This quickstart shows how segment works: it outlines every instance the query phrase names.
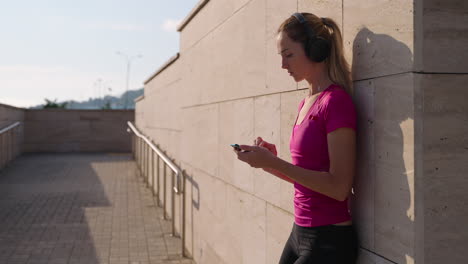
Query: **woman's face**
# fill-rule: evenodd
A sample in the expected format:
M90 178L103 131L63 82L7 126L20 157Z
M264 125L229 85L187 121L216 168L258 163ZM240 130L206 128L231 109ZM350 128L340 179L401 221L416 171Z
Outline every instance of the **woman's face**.
M311 74L311 69L313 69L313 63L306 55L302 44L298 42L294 42L291 38L289 38L285 32L280 32L277 37L277 44L278 54L280 54L282 58L282 68L288 71L289 75L293 77L296 82L299 82L303 80Z

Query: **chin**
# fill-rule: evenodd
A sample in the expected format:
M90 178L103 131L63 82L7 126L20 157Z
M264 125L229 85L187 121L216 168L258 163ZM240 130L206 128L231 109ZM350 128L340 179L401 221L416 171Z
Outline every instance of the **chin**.
M306 78L301 78L293 76L293 78L295 81L296 82L300 82L304 80Z

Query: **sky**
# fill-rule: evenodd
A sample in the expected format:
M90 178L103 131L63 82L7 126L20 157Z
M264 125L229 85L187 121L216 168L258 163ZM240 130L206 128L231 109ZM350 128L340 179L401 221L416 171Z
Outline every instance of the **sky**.
M0 103L20 107L28 107L45 103L45 98L60 101L71 100L82 101L106 95L120 96L126 89L127 58L131 58L129 90L141 89L144 83L158 68L179 51L179 33L175 29L200 0L34 0L0 0Z

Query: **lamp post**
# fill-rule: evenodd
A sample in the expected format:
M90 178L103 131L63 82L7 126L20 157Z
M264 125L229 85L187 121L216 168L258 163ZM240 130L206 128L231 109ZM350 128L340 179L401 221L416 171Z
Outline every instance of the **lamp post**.
M139 58L142 58L142 55L139 54L135 56L129 56L126 54L119 51L117 51L116 54L122 56L123 56L126 61L127 65L126 80L126 89L125 98L124 109L127 109L128 95L129 84L130 72L130 68L132 60Z

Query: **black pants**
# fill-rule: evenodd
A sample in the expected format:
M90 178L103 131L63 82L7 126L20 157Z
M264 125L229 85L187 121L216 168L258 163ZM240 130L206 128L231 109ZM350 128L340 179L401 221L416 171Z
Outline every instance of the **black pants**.
M283 251L279 264L355 264L357 259L358 243L357 236L353 226L339 226L331 225L315 227L302 227L294 224L293 229Z

